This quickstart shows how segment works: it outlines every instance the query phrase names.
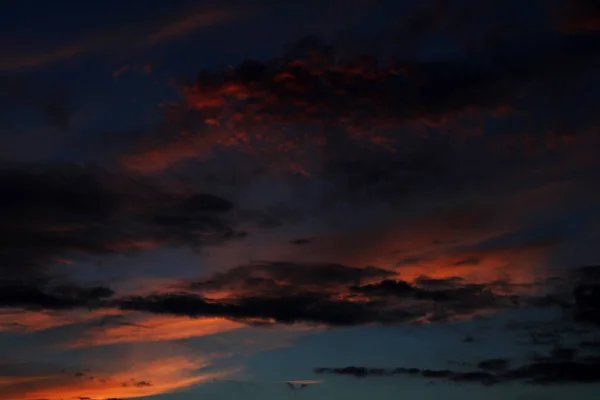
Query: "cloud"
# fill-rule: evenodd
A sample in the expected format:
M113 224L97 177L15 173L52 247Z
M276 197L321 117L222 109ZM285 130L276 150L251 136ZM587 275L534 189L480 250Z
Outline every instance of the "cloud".
M189 10L161 26L154 32L148 35L145 39L146 43L150 45L188 35L193 32L203 28L210 27L246 17L252 12L249 8L245 10L229 7L226 9L221 9Z
M22 79L18 77L11 76L10 78L0 77L0 115L3 114L7 115L16 108L23 107L31 108L40 113L47 125L59 129L65 129L69 126L72 115L71 103L69 94L62 88L43 82Z
M61 313L61 315L56 315L56 313L49 313L45 311L30 311L24 314L21 310L8 308L4 308L0 310L0 331L20 332L27 333L75 323L80 320L78 313L71 310L67 313ZM88 318L94 318L93 316L89 316ZM87 318L83 317L84 321Z
M39 273L35 265L30 280L3 280L4 296L0 296L3 306L36 309L83 309L90 308L144 312L166 315L164 317L146 318L127 315L122 320L108 316L100 329L87 329L76 343L68 344L75 347L137 341L170 340L187 336L209 334L230 329L235 329L236 325L220 319L249 324L264 323L334 325L388 324L448 320L472 317L478 313L483 313L530 304L531 293L522 293L508 279L496 279L475 283L457 277L433 278L419 275L410 280L397 279L397 271L371 267L358 268L331 263L257 262L236 267L225 272L216 273L206 279L183 283L166 292L150 288L150 294L132 295L114 294L111 289L104 287L88 287L60 282L52 278L46 279L35 278ZM213 215L227 214L232 206L221 199L205 195L195 195L173 204L170 218L165 218L150 205L151 221L178 225L193 218L193 211L209 212ZM176 322L176 317L203 318L194 322ZM111 243L110 251L126 251ZM183 209L183 214L172 213Z
M420 123L433 128L444 128L453 133L462 133L457 120L490 116L512 102L519 102L524 93L539 91L541 85L565 74L590 72L599 42L594 38L575 35L555 46L514 44L493 50L489 47L470 55L469 62L454 60L427 62L414 60L385 65L374 55L364 55L343 59L333 47L314 37L301 40L280 57L265 61L248 60L233 68L221 71L201 71L197 82L181 89L185 100L168 111L178 118L171 118L170 132L165 138L123 158L123 164L135 170L149 172L161 171L181 161L194 158L204 160L216 151L228 148L261 156L267 166L303 174L335 174L340 168L344 175L352 173L351 162L358 148L363 153L376 153L382 150L398 152ZM418 154L400 160L392 155L388 156L395 163L381 168L381 163L366 164L378 158L359 158L354 164L359 180L379 180L391 175L440 170L439 164L429 148L429 155L422 157ZM572 62L567 66L557 61L567 56ZM302 133L310 128L311 135Z
M393 272L373 267L357 268L334 264L306 264L274 262L244 265L199 281L183 284L183 291L173 287L172 291L135 295L115 295L112 290L103 287L89 288L74 286L46 286L23 289L14 284L9 284L2 299L4 307L21 307L39 309L63 309L94 308L165 315L162 317L143 317L143 314L109 315L89 326L80 336L80 340L67 345L76 347L139 341L161 341L200 335L206 335L238 328L243 324L303 324L341 326L376 324L396 324L451 321L502 310L525 307L555 306L563 303L548 300L542 289L552 290L552 285L546 281L535 282L530 285L513 284L508 280L498 280L482 283L473 283L459 278L435 279L422 276L411 282L392 278ZM579 301L579 315L585 315L587 308ZM191 317L192 321L178 322L176 317ZM522 285L527 289L537 286L539 290L520 290Z
M163 316L140 314L112 315L90 322L83 326L76 338L66 338L65 345L70 348L78 348L107 345L122 343L134 343L178 340L206 336L239 329L245 325L220 318L211 318L193 319L170 316Z
M29 308L52 309L70 309L84 307L91 307L96 303L112 296L114 293L110 288L99 286L86 288L72 285L65 285L50 287L46 287L34 286L30 284L24 284L5 282L0 285L0 307L16 307Z
M151 182L140 180L136 177L92 168L72 166L50 166L45 168L21 167L4 167L0 171L0 187L4 195L0 201L2 222L0 226L2 241L0 248L0 276L25 279L27 274L48 273L52 267L80 254L111 254L144 251L162 246L189 246L197 248L207 245L222 243L238 236L227 220L226 215L234 207L230 202L213 195L203 193L173 194Z
M224 317L235 320L252 322L254 320L285 324L304 323L321 324L338 326L374 323L395 323L409 320L412 316L403 310L391 310L384 313L380 308L381 304L374 302L353 302L333 299L326 295L315 293L309 293L275 297L250 297L220 302L210 301L198 295L187 293L177 294L140 296L124 299L119 302L119 307L125 310L143 311L155 313L194 317Z
M600 8L596 2L592 0L568 0L565 6L560 10L559 25L563 30L571 34L584 31L596 32L600 30Z
M203 372L202 369L208 365L205 360L193 361L184 357L175 356L148 361L124 362L111 370L104 369L96 371L92 369L73 373L67 369L60 373L50 372L49 367L17 363L10 363L10 369L2 368L0 372L0 400L13 400L75 398L105 399L110 398L129 398L149 396L173 392L173 391L223 376L225 372ZM42 373L45 369L49 372Z
M215 274L209 280L192 283L189 288L203 292L220 291L232 291L237 294L241 294L247 289L250 294L265 293L290 293L302 288L304 290L314 288L328 291L350 284L358 284L362 281L376 280L393 275L392 271L382 269L374 267L359 268L330 263L305 263L283 262L263 262L235 267L225 272Z
M300 245L308 244L311 243L311 239L307 238L298 238L300 239L295 239L290 241L291 244Z
M600 302L600 284L584 284L576 287L574 291L577 307L577 319L581 322L592 323L590 324L600 325L600 314L599 310Z
M482 361L477 365L481 369L489 371L498 371L505 370L509 365L509 359L498 358L496 359L490 359Z
M48 48L47 46L39 47L28 46L24 43L16 43L12 46L6 46L0 56L0 72L8 72L16 70L42 67L71 59L75 57L93 54L104 54L127 49L132 49L154 45L185 36L202 29L228 22L251 15L256 10L248 8L234 8L230 4L217 7L213 6L194 7L168 12L162 15L131 22L126 25L95 33L72 42Z
M310 385L314 385L324 382L321 380L290 380L292 381L287 381L285 382L288 387L292 390L297 390L306 388L310 386Z
M551 358L546 361L538 361L513 369L506 369L506 360L487 360L480 363L481 370L470 371L435 370L415 368L397 368L393 369L360 367L352 366L341 368L315 368L315 374L328 374L348 376L356 378L405 376L418 377L422 379L448 381L459 383L473 383L491 385L513 382L523 382L538 385L552 385L570 383L585 383L600 382L600 373L598 373L599 361L595 358L590 358L577 361L567 361ZM489 368L492 366L501 368Z
M392 324L434 322L473 317L477 314L537 304L536 292L528 294L505 293L510 281L496 281L476 284L458 278L436 279L421 277L412 282L392 278L393 272L373 267L357 268L333 264L275 262L244 265L188 285L187 289L177 292L132 296L117 299L115 304L125 311L143 311L153 313L197 318L204 317L212 318L219 317L252 324L259 322L286 324L303 323L338 326L372 324Z

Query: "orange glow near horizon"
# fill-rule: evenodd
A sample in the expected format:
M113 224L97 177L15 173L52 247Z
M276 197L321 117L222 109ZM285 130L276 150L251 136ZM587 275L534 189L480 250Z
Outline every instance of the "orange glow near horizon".
M192 361L183 357L172 357L143 363L135 363L114 373L82 373L78 375L57 374L42 376L20 377L0 377L0 400L35 400L43 398L52 399L69 399L88 398L95 399L118 398L134 398L168 393L227 375L228 372L199 373L195 371L208 365L207 361Z

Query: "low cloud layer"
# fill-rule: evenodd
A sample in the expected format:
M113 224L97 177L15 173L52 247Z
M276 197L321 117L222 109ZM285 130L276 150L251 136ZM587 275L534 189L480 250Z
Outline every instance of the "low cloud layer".
M189 290L129 296L117 296L108 288L101 287L83 288L68 286L37 288L6 284L1 299L3 307L15 307L45 309L114 308L129 312L133 311L193 318L222 318L249 324L288 324L303 323L334 326L436 322L467 318L500 310L528 307L556 307L566 305L576 310L576 319L583 323L597 324L597 285L580 283L568 277L552 279L524 286L535 291L518 292L523 285L512 285L507 280L484 283L469 283L460 278L436 279L420 277L413 282L387 278L394 272L371 267L361 269L332 264L259 263L253 266L242 266L225 273L219 273L207 280L189 284ZM553 292L557 280L571 289ZM579 269L583 275L589 274L590 268Z
M341 368L315 368L315 374L331 374L357 378L406 376L415 377L432 381L448 381L463 384L474 383L488 385L493 385L512 382L523 382L536 385L556 385L570 383L591 383L600 382L600 373L598 372L600 364L598 357L591 356L576 360L566 351L561 352L555 352L548 357L513 368L509 368L509 360L503 359L495 359L482 361L479 365L480 369L468 371L438 370L402 367L393 369L357 367L353 366Z

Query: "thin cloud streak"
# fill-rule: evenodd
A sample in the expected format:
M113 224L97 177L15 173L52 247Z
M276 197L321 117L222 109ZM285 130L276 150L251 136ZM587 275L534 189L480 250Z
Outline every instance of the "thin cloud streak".
M159 358L151 362L136 361L126 365L127 361L113 372L89 372L85 371L54 373L38 375L31 372L27 372L17 375L8 371L0 371L0 400L18 400L76 398L104 399L113 398L134 398L168 393L207 381L225 376L228 372L197 372L210 364L205 360L191 360L186 357Z
M221 9L201 7L183 10L161 21L135 22L126 26L98 33L70 43L57 46L50 49L29 50L20 45L17 50L7 50L0 52L0 72L24 69L39 68L81 56L93 54L104 54L124 50L130 48L141 48L156 45L188 35L202 29L220 25L253 15L256 10L251 8L234 8L225 6Z

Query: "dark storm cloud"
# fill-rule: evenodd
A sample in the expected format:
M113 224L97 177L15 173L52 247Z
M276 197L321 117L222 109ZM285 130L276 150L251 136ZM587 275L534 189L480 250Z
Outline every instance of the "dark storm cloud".
M197 247L221 243L238 235L227 220L227 213L234 207L231 203L214 195L199 193L177 194L161 188L154 183L123 174L109 172L96 167L62 166L41 166L37 167L5 166L0 169L0 190L2 194L0 201L0 277L26 278L28 274L36 276L55 264L70 264L70 258L82 254L109 254L133 252L165 246L188 246Z

